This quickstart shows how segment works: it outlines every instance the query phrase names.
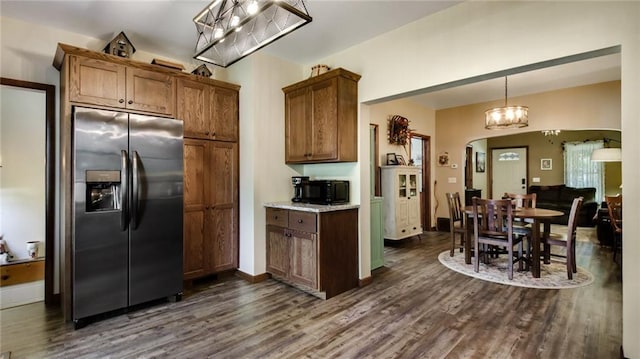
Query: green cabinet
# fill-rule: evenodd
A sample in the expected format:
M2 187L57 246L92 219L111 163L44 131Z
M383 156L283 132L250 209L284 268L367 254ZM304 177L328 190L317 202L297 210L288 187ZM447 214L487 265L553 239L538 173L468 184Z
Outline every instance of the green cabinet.
M384 230L383 221L384 217L383 210L383 197L372 197L370 201L371 205L371 221L370 219L371 227L370 231L371 239L371 270L384 266Z

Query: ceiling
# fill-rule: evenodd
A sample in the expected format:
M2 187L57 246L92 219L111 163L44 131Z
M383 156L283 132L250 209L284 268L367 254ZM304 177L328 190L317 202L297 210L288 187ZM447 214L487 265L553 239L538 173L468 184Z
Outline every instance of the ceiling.
M124 31L137 49L178 58L189 58L193 56L197 30L191 19L209 4L210 0L62 0L50 1L0 0L0 15L77 33L104 40L105 44L120 31ZM305 4L314 21L260 50L298 64L307 64L449 7L459 4L460 0L435 1L429 0L397 1L382 1L345 0L341 1L307 0ZM620 79L620 54L615 54L537 70L509 75L509 97ZM422 93L413 93L410 98L434 109L440 109L504 98L504 77L455 86L436 91L426 90Z

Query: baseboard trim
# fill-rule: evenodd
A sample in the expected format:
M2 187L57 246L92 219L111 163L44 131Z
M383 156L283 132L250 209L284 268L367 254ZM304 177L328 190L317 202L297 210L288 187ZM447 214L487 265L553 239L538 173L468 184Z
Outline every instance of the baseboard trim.
M237 270L235 273L235 275L252 284L258 283L266 280L270 278L270 274L268 273L264 273L256 275L251 275L247 273Z
M360 287L364 287L369 285L373 282L373 278L372 276L368 276L368 277L360 279L359 280L358 286Z

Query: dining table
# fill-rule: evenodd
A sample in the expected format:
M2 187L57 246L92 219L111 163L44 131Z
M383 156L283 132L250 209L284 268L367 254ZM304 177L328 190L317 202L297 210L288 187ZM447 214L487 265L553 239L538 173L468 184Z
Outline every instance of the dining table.
M550 222L552 218L564 215L562 211L540 208L526 208L515 208L513 211L513 218L532 220L532 224L531 245L532 249L531 258L531 270L533 278L540 278L541 267L540 262L541 257L540 248L541 238L550 234ZM464 246L465 260L465 264L471 264L471 259L472 239L474 238L473 217L473 206L465 206L465 212L467 215L467 234ZM541 234L540 227L541 223L543 226L543 230Z

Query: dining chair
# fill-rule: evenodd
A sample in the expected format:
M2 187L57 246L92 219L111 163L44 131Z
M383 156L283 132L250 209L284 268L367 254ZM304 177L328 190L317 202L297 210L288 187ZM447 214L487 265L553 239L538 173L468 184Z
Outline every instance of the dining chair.
M507 263L508 265L508 278L513 280L513 262L519 262L519 269L522 270L522 237L514 236L513 231L513 208L510 199L499 200L489 199L482 199L475 197L472 199L474 238L474 256L475 260L474 267L475 272L479 272L480 245L484 243L485 247L492 246L502 246L506 247L508 255ZM513 247L518 245L518 257L514 259ZM485 263L489 263L486 249L484 252Z
M464 209L461 205L460 196L459 192L453 193L446 193L447 203L448 203L451 243L450 257L453 257L456 245L456 235L459 235L460 239L460 243L459 247L461 252L463 251L465 238L467 230L465 226L465 214Z
M549 235L541 238L541 241L545 246L543 253L545 257L545 263L549 262L551 256L566 258L567 273L569 281L573 279L573 273L577 273L577 269L575 249L576 237L576 232L578 217L583 201L583 197L578 197L573 200L568 220L567 231L566 233L549 233ZM565 255L551 253L551 246L557 246L566 248Z
M514 235L524 237L527 239L526 261L528 270L529 261L531 250L531 240L532 230L531 225L534 221L530 219L523 219L515 218L513 223ZM503 199L510 199L513 205L516 209L521 208L536 208L537 193L526 194L504 193Z
M617 253L619 246L621 249L622 243L622 195L616 196L605 196L605 201L607 204L613 235L613 259L615 262Z

